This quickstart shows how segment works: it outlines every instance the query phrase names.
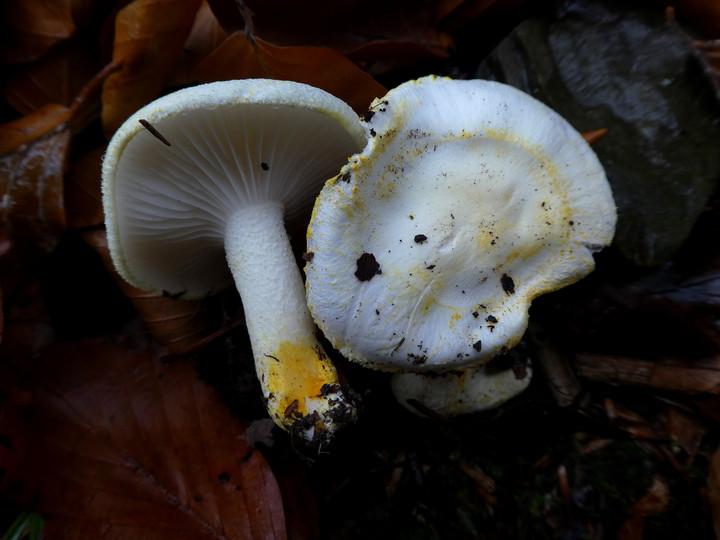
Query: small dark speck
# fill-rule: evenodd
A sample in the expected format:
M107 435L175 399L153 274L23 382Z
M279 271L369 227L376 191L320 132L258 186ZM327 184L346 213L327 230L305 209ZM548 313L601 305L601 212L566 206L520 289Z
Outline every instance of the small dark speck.
M370 135L373 137L375 137L377 134L375 130L371 128L370 131Z
M302 259L308 262L311 262L313 259L315 254L313 253L315 252L306 252L302 254Z
M474 311L473 313L472 311L472 315L474 318L478 318L479 317L479 313L478 311Z
M488 315L485 320L487 321L485 322L496 323L498 322L498 320L495 316L491 315Z
M515 285L514 281L511 277L504 273L501 278L501 284L504 291L508 294L515 294Z
M426 236L422 234L417 234L419 235L415 235L414 240L417 243L424 243L426 240L427 242L427 236Z
M354 275L361 281L368 281L376 275L382 274L381 268L374 255L369 253L364 253L356 260L357 269Z
M345 182L348 183L350 182L351 178L351 173L348 172L348 173L343 174L340 178L340 180Z
M409 219L414 220L414 216L413 215L409 215Z
M478 352L480 352L482 348L482 344L481 340L479 340L473 344L472 347Z
M227 483L230 479L230 474L226 472L224 472L218 475L218 481L220 481L222 483Z
M575 224L573 220L571 220L568 222L570 226L574 226L574 224Z
M265 162L261 162L261 168L265 171L269 170L269 165Z
M193 498L194 501L199 503L203 501L203 497L199 495L195 495Z

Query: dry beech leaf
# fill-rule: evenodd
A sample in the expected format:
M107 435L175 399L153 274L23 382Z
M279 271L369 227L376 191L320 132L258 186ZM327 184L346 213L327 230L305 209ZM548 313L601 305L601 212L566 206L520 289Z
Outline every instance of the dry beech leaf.
M322 89L345 101L358 113L365 111L375 97L380 97L386 93L386 89L365 72L338 52L324 47L279 47L257 38L252 42L243 32L236 32L230 36L198 66L198 75L201 82L247 78L264 78L288 80L305 83Z
M233 418L214 390L198 379L194 366L184 362L160 363L136 343L111 343L95 340L55 344L45 348L37 374L32 405L24 417L28 426L17 426L17 420L7 413L0 417L0 431L8 436L4 459L16 461L12 471L0 480L0 491L31 510L41 512L47 520L44 535L48 538L126 538L163 539L217 538L238 539L281 539L286 537L282 502L278 485L264 458L243 440L243 427Z
M4 2L0 27L0 64L13 64L32 61L41 57L52 47L58 43L70 37L75 31L75 26L72 15L72 0L44 0L42 1L12 1Z
M122 8L116 17L113 60L123 62L123 69L109 77L104 84L102 96L103 105L102 120L106 135L111 135L130 114L159 96L177 62L201 4L201 0L136 0Z
M113 277L124 295L129 299L151 336L171 354L181 354L187 351L210 333L210 317L204 300L188 300L157 295L134 287L121 278L116 271L111 260L104 229L91 229L84 232L83 239L98 252L107 270Z

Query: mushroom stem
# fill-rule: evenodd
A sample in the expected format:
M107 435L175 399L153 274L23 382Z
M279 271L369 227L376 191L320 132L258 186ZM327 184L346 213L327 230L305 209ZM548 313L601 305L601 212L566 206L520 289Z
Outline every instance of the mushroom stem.
M316 440L332 432L355 416L354 408L341 391L337 371L315 337L316 328L308 310L302 278L291 248L283 219L284 207L279 203L264 203L244 208L231 216L226 225L225 238L226 257L242 301L257 372L270 415L279 426L292 432L300 432L305 439Z

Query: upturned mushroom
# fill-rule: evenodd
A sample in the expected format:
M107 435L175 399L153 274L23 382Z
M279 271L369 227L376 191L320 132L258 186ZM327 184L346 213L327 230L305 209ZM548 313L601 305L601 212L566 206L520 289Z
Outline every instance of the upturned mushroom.
M357 116L347 104L319 89L298 83L260 79L218 82L184 89L163 97L139 110L122 125L110 142L103 164L103 198L109 247L115 266L126 281L140 288L183 298L202 298L235 283L241 298L258 374L269 413L277 424L308 439L320 440L354 417L355 409L342 388L336 370L315 337L316 328L308 312L301 275L283 221L293 221L308 212L321 185L367 142Z
M612 242L617 210L601 164L582 136L555 112L525 93L504 84L478 80L464 81L427 77L401 85L374 102L362 121L369 141L363 151L352 157L336 177L328 181L317 199L308 231L308 249L314 256L306 265L308 302L313 317L331 343L348 358L369 367L386 371L424 373L474 369L473 380L482 379L482 364L516 346L527 327L530 303L537 297L573 283L594 269L593 253ZM413 387L399 391L408 399L423 399L422 384L438 385L437 378L407 376ZM451 375L444 378L447 390L452 389L469 376ZM393 382L396 389L403 387L402 374ZM526 383L512 385L516 392L525 387Z

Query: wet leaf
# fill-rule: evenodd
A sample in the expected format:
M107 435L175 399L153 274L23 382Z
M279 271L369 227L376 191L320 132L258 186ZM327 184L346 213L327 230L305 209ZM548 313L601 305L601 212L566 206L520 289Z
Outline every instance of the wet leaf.
M127 117L141 107L159 96L177 62L201 4L201 0L135 0L121 9L115 20L115 33L113 53L113 60L123 62L123 69L108 78L103 87L102 99L103 103L102 118L106 135L111 135Z
M54 248L66 226L63 196L63 184L70 133L67 124L71 114L68 108L58 105L49 105L21 119L0 126L0 192L4 194L0 204L0 226L12 243L14 252L29 257L46 254Z
M301 82L323 89L347 102L359 113L366 110L374 98L382 96L386 92L385 88L341 54L331 49L323 47L278 47L257 37L253 43L243 32L236 32L227 38L224 43L205 59L198 68L200 82L246 78L265 78L289 80Z
M706 76L691 43L667 23L661 11L594 0L589 2L568 2L559 4L553 17L526 19L485 60L477 74L481 78L495 78L512 84L530 93L556 110L580 130L601 126L608 129L609 135L593 146L607 173L618 208L618 224L614 244L629 261L644 266L656 266L670 259L685 241L713 191L720 176L720 154L714 150L720 145L720 109L711 83Z
M0 481L0 491L43 513L47 520L45 534L50 538L238 538L285 538L283 508L277 484L261 454L248 446L242 439L243 427L233 418L212 389L199 380L192 365L182 362L159 364L141 344L90 340L53 345L44 351L35 383L31 415L25 415L30 431L23 433L19 426L2 424L2 432L8 434L10 455L23 444L25 452L17 455L18 467Z

